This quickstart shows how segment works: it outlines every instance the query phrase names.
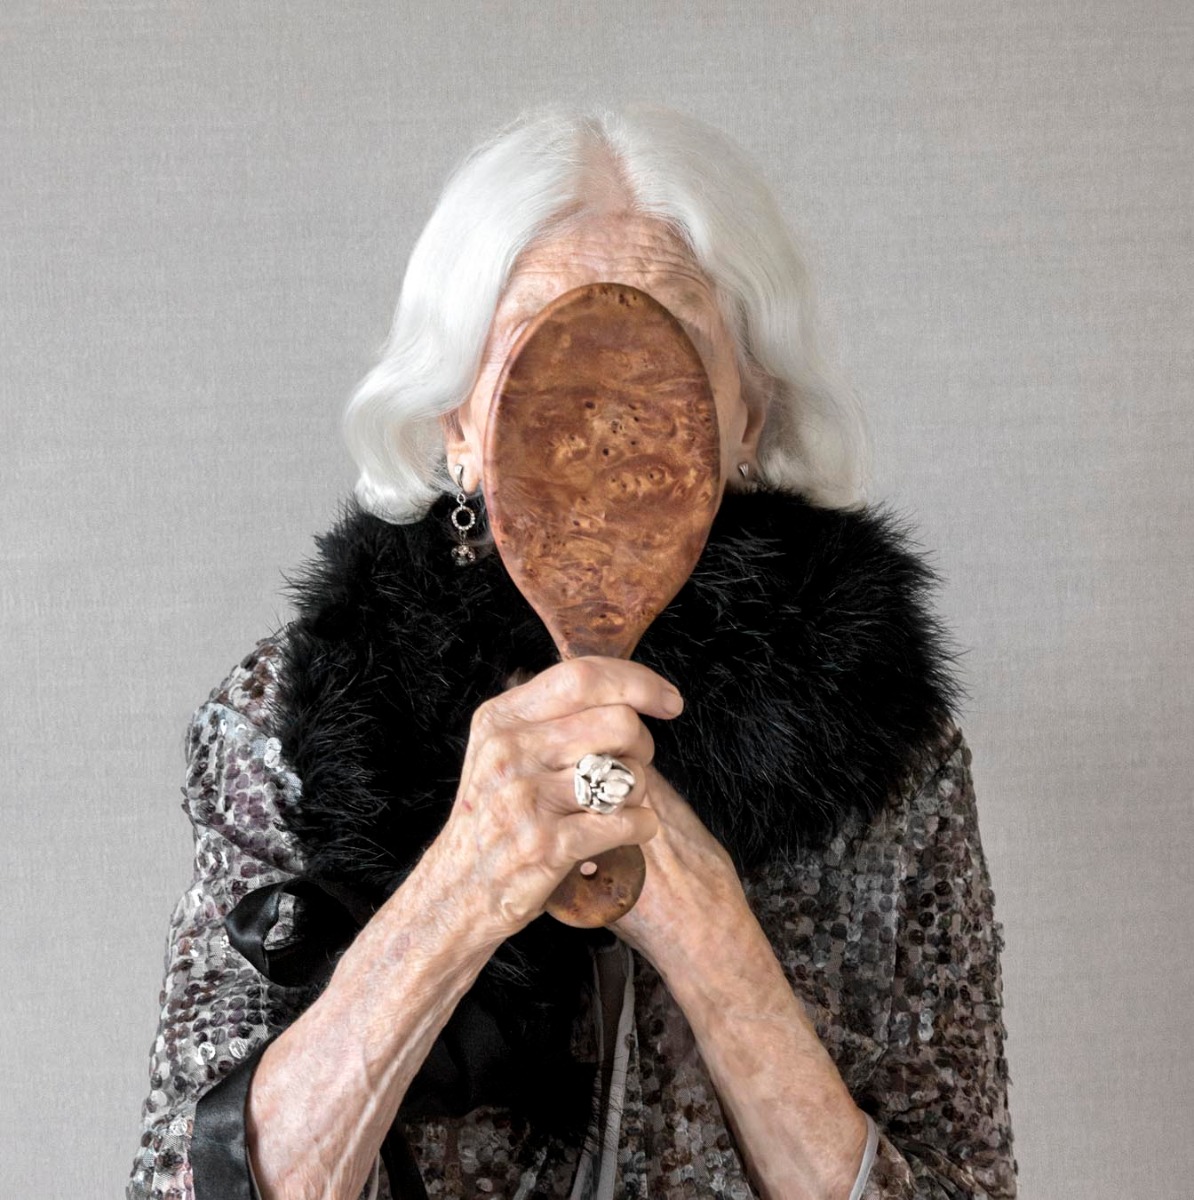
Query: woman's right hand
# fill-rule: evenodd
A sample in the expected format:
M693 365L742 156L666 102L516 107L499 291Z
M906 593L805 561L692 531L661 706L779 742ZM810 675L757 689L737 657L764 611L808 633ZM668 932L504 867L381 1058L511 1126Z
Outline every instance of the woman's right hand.
M452 1013L499 944L539 915L551 893L576 863L616 846L649 841L659 828L657 815L643 804L654 741L638 715L676 716L683 706L673 687L643 664L593 655L563 662L479 705L473 716L458 794L445 825L411 873L341 955L330 982L313 1004L267 1048L252 1077L246 1105L246 1147L264 1195L358 1195L404 1095ZM636 784L620 808L606 815L580 809L573 794L573 766L587 752L613 753L635 773Z
M658 817L642 803L646 797L646 767L654 757L654 742L639 713L667 719L679 714L683 703L675 687L645 665L613 657L586 656L557 663L526 682L485 701L474 712L457 796L447 822L425 856L450 869L451 878L467 891L467 905L496 941L513 935L544 911L544 905L564 877L578 863L617 846L647 842L658 831ZM624 763L635 776L635 786L619 809L604 815L579 808L575 797L573 775L577 761L587 753L609 753Z

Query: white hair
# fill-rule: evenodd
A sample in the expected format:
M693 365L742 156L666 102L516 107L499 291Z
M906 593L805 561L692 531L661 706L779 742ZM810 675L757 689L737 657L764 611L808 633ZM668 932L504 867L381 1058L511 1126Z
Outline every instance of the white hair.
M516 258L535 238L617 193L630 210L665 220L690 247L737 342L744 387L766 389L770 403L758 447L757 478L766 485L799 492L822 507L851 508L864 504L871 450L857 395L822 357L817 347L815 308L809 272L768 187L747 155L721 132L687 115L652 106L576 112L554 106L526 113L473 150L452 173L411 254L393 321L379 361L359 384L343 412L343 435L360 472L354 493L364 508L397 525L419 519L440 493L456 489L445 462L441 417L462 405L475 384L494 313Z

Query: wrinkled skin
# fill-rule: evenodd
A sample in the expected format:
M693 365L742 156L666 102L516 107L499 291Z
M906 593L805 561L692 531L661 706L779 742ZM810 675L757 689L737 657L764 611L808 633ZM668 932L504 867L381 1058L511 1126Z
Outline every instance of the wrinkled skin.
M651 765L655 746L639 714L673 719L683 709L665 680L642 664L603 656L564 661L482 703L475 712L456 798L445 826L408 877L353 941L317 1000L267 1048L254 1073L246 1104L246 1147L263 1200L360 1194L405 1091L455 1007L501 942L535 917L572 864L615 844L640 843L647 861L647 883L635 907L613 929L655 965L686 1015L762 1197L833 1200L847 1196L865 1145L866 1125L795 995L749 907L728 855L683 799ZM521 324L557 295L581 284L605 280L629 284L652 294L686 324L711 379L721 428L724 483L737 484L739 462L753 463L766 408L765 388L744 390L732 339L718 314L710 287L674 235L654 220L606 211L524 252L501 298L476 384L457 414L442 423L448 463L464 465L464 489L479 489L485 423L494 386ZM579 810L571 793L572 766L583 753L599 748L623 756L636 774L636 786L617 813L603 815Z
M649 293L677 316L700 354L714 394L721 437L722 484L741 486L740 463L753 464L767 406L765 389L757 378L743 384L735 342L717 306L712 286L683 241L660 219L614 210L576 218L555 234L539 238L518 257L496 309L478 377L465 403L443 423L446 457L454 478L457 465L464 466L463 487L470 493L480 488L485 429L494 393L506 358L525 325L553 299L582 284L605 281L627 284ZM736 872L725 851L685 802L652 767L643 781L643 764L626 762L640 779L629 800L667 817L659 836L642 845L647 861L647 884L633 910L610 927L654 963L666 945L677 945L676 931L696 913L729 912L727 897L745 906ZM634 714L622 713L623 720L634 720L639 728L627 731L628 744L641 743L646 732ZM589 738L581 749L616 753L616 748ZM628 669L616 659L601 659L606 670L617 673ZM552 791L559 796L567 777Z

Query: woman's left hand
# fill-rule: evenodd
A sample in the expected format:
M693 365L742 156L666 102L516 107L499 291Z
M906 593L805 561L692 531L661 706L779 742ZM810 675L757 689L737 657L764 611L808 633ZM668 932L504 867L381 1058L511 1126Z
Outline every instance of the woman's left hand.
M647 958L665 978L672 964L699 962L732 939L744 918L753 919L732 858L686 801L652 765L648 765L645 806L654 809L661 825L655 836L641 846L646 862L646 880L640 897L630 911L607 927Z
M656 810L660 829L641 846L648 867L642 893L632 909L609 927L652 964L684 1013L738 1152L759 1196L769 1197L848 1195L869 1136L866 1116L855 1103L800 996L794 990L750 906L730 856L687 803L652 766L647 768L647 796L642 803Z

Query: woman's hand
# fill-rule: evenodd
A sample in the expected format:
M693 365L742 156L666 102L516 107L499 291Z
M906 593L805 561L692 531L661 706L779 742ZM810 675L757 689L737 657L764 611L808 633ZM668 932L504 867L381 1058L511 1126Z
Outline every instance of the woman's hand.
M608 927L651 962L665 979L673 969L696 968L731 949L741 932L754 922L739 876L730 855L686 802L652 765L647 768L647 805L659 818L659 834L642 848L646 862L645 888L632 909Z
M266 1050L254 1073L246 1102L246 1149L264 1197L358 1196L403 1098L443 1027L498 945L541 913L546 900L576 863L619 845L648 842L660 826L655 812L643 806L654 743L639 714L673 717L683 706L672 685L641 664L601 656L566 661L480 705L473 716L458 792L447 822L408 878L391 895L339 959L327 988ZM572 784L575 764L586 752L610 752L631 767L637 783L620 808L609 815L584 811L577 804Z
M482 703L474 713L457 796L445 826L424 857L448 865L457 884L473 892L468 905L499 940L514 934L543 912L544 905L560 882L576 864L620 845L648 843L659 829L659 816L644 804L649 789L647 768L654 756L654 742L639 713L667 719L683 709L679 694L667 681L641 663L608 657L587 656L558 663L526 682ZM618 810L603 815L578 808L572 776L576 762L588 752L611 754L627 764L637 783Z
M609 927L652 963L685 1017L740 1155L759 1197L849 1196L863 1158L869 1129L803 1001L789 981L766 934L755 917L730 856L687 803L652 767L648 768L648 803L660 816L660 833L642 849L647 863L645 887L633 908Z

